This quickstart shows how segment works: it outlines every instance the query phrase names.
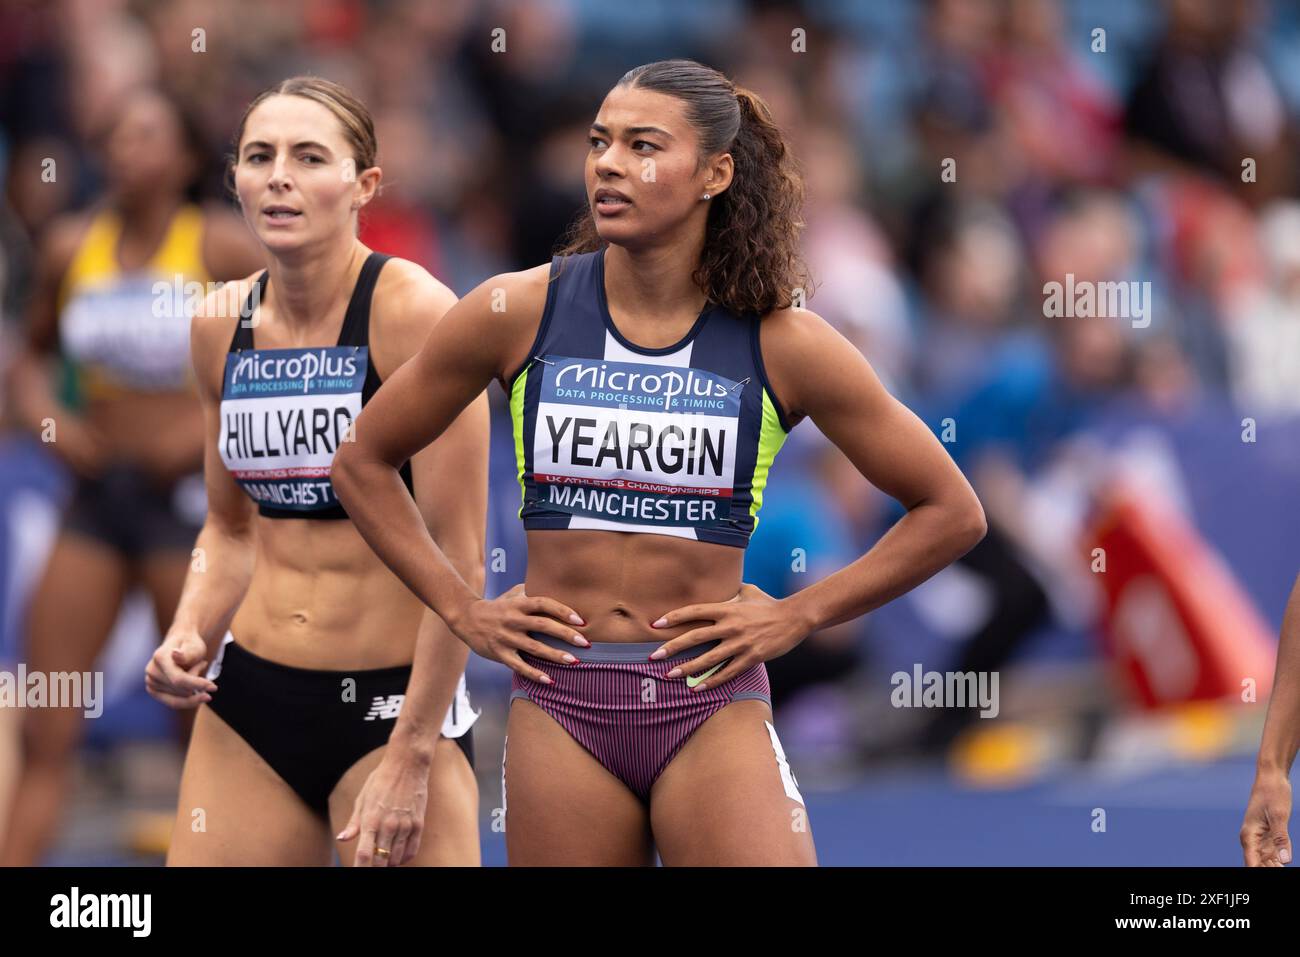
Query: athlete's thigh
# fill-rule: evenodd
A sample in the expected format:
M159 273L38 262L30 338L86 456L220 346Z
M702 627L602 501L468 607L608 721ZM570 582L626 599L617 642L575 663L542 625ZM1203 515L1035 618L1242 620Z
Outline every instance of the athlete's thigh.
M787 794L787 786L767 724L772 721L770 707L761 700L741 700L723 707L704 722L662 772L651 793L651 818L654 837L665 866L756 865L816 865L816 855L805 805ZM798 793L792 777L788 785Z
M28 616L27 648L23 649L29 669L47 671L84 671L90 669L104 646L115 622L130 582L130 565L110 546L81 534L62 532L55 543L41 578L32 596Z
M510 866L642 866L654 864L647 811L633 793L568 734L566 730L529 699L514 699L509 714L504 762L506 843Z
M177 815L167 861L169 866L294 866L329 865L333 862L332 843L327 826L241 737L205 705L201 707L195 721L182 776Z
M477 782L467 759L455 741L439 736L430 770L424 829L419 850L411 866L479 866L481 862L478 821L478 793ZM357 797L370 773L380 764L387 746L374 750L354 764L336 786L329 798L333 833L341 832L351 818ZM349 841L336 843L341 862L346 866L351 866L360 840L360 836Z
M64 532L57 539L29 607L26 647L19 651L30 673L90 672L106 643L129 586L129 567L115 550L89 537ZM59 757L74 745L80 732L83 710L79 707L33 709L24 713L24 735L31 753L43 757Z

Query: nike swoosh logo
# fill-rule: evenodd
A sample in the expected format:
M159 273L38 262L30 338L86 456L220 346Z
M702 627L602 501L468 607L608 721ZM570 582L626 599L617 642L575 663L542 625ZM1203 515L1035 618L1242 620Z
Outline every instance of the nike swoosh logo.
M729 662L732 659L728 658L714 666L706 672L698 676L687 675L685 680L688 688L694 688Z

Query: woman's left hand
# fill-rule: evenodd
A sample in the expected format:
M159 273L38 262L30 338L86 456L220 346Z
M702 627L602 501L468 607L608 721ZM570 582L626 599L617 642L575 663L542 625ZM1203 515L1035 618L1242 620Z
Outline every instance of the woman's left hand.
M354 866L398 866L414 859L420 847L428 797L429 762L409 756L390 743L381 763L370 773L356 799L353 813L348 824L336 839L341 842L360 837L354 857Z
M801 642L812 630L812 623L796 611L788 599L776 600L754 585L745 583L735 597L726 602L688 605L670 612L655 622L652 627L662 628L700 621L713 623L692 629L666 642L651 656L652 660L661 660L717 638L721 643L706 653L668 672L665 677L674 678L689 674L694 679L726 661L726 665L691 688L695 693L718 686L756 664L781 656Z

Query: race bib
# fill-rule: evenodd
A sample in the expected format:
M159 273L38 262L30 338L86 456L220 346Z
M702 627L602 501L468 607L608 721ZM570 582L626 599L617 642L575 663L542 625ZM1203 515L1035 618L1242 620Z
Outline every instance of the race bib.
M309 349L246 350L228 355L224 374L219 451L231 474L252 499L267 506L309 512L330 508L339 504L329 479L333 457L362 408L362 391L368 365L368 347L338 346Z
M553 509L606 520L677 526L717 525L729 519L734 478L742 385L719 375L693 368L546 355L534 436L533 477L540 499Z

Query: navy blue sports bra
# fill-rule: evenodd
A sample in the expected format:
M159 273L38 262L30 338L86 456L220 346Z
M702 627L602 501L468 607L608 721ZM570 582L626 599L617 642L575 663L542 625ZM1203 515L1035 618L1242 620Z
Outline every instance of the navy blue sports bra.
M223 378L219 453L236 481L258 505L259 514L268 518L344 519L348 516L329 481L334 453L361 409L382 384L369 357L369 325L372 297L380 270L390 257L372 251L361 268L335 347L256 349L251 325L246 325L267 282L268 272L260 274L244 305L230 345ZM409 460L399 470L409 492L413 487Z
M545 309L528 361L507 381L522 499L520 514L526 529L592 529L661 534L745 548L756 524L771 464L790 430L768 382L759 347L759 318L709 303L682 341L659 350L640 347L625 339L612 322L605 295L603 251L573 256L553 258Z

